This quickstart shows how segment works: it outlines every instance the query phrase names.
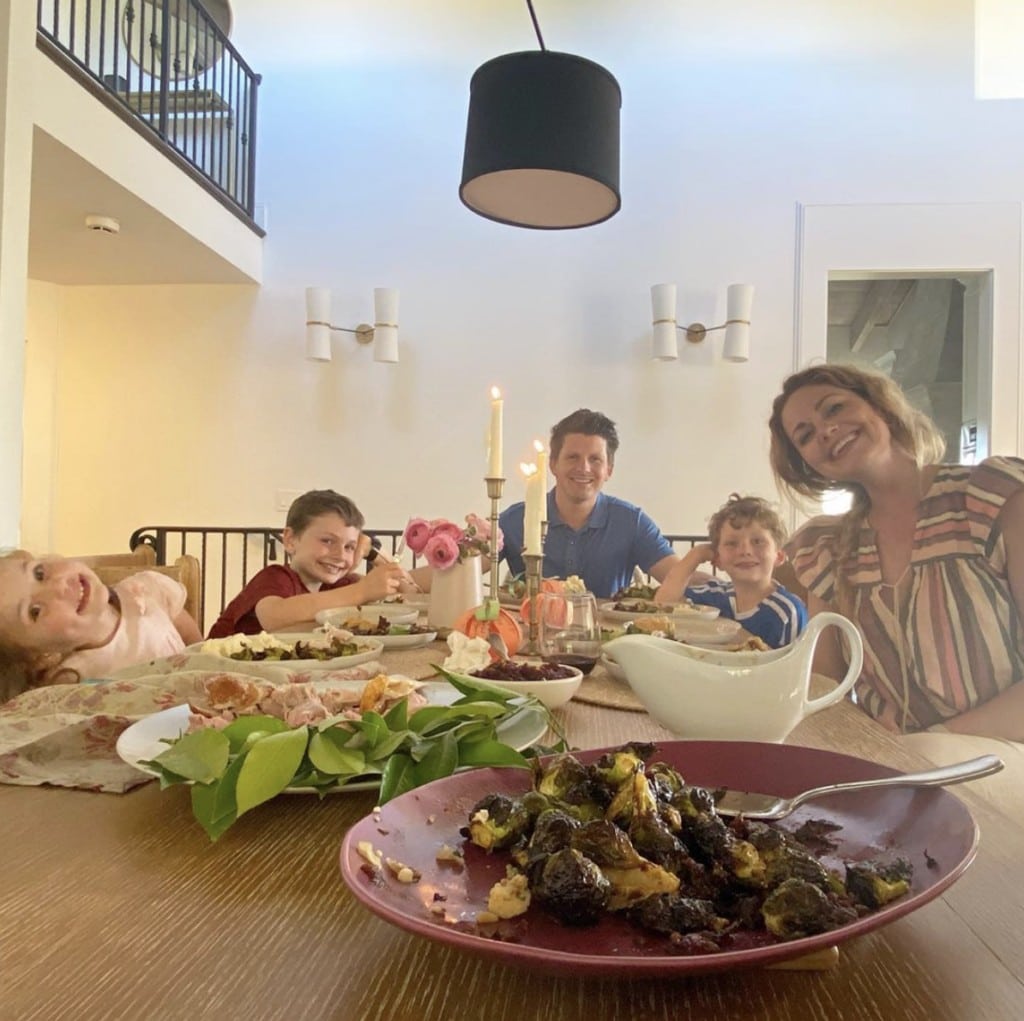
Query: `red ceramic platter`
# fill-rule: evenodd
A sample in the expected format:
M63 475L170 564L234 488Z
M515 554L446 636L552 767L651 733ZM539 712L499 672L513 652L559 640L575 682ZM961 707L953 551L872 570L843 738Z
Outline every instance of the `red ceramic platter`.
M975 855L979 833L969 810L956 796L943 789L889 789L834 795L804 806L779 825L792 830L808 819L826 819L842 827L832 835L838 846L823 861L906 858L914 868L911 893L885 907L832 932L782 943L766 943L752 933L746 946L709 955L683 956L672 952L667 938L643 931L622 917L610 915L595 926L576 929L561 925L536 905L518 919L478 927L475 916L486 908L488 889L505 874L507 853L486 854L463 839L460 834L476 801L492 791L518 795L530 787L528 771L508 768L474 770L437 781L398 797L352 827L341 844L341 875L359 900L386 921L417 934L489 958L554 974L633 977L690 974L773 963L831 946L894 921L934 899L963 873ZM792 795L810 786L896 775L896 770L850 756L800 747L749 742L662 742L653 758L673 765L691 783ZM419 883L403 884L385 869L376 879L356 849L361 841L421 873ZM444 844L465 850L465 868L459 871L436 861L437 852ZM591 762L606 749L577 753L581 761ZM436 903L444 906L444 916L430 910Z

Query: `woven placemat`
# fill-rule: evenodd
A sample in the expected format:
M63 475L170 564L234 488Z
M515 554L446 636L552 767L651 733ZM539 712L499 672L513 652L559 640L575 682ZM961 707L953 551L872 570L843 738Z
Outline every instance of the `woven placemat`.
M615 678L606 669L600 661L590 674L584 678L580 688L573 696L573 700L585 703L628 711L645 712L645 708L626 681Z

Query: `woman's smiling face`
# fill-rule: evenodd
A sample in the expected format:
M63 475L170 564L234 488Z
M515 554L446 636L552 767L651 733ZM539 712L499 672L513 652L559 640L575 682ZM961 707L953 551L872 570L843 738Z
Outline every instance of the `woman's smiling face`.
M783 428L790 441L808 466L826 479L841 482L861 481L877 459L887 457L892 451L891 433L885 421L871 404L851 391L830 384L813 384L799 389L792 394L782 410L781 419Z

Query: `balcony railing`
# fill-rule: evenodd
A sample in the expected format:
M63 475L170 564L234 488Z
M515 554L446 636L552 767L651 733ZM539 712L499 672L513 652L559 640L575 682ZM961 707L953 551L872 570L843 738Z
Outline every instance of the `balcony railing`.
M260 77L249 68L199 0L37 0L38 45L94 89L156 144L167 149L220 199L252 221L254 212L257 95Z

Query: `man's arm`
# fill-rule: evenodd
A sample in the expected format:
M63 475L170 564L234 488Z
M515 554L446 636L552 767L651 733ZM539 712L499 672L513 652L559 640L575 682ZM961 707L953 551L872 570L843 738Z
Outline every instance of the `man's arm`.
M637 532L634 548L636 562L640 568L660 582L664 581L670 571L681 559L678 554L674 553L671 546L655 523L643 510L639 510L637 521Z

